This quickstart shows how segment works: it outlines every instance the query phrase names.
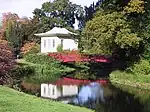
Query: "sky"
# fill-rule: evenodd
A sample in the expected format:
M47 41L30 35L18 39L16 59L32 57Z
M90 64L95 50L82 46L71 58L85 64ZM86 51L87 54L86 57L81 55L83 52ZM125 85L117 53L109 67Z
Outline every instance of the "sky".
M27 17L31 17L33 16L32 13L35 8L41 8L42 3L46 2L47 1L51 1L49 0L0 0L0 17L2 13L7 12L17 13L20 17L27 16ZM88 6L95 1L95 2L99 0L71 0L70 1L79 5L86 6Z

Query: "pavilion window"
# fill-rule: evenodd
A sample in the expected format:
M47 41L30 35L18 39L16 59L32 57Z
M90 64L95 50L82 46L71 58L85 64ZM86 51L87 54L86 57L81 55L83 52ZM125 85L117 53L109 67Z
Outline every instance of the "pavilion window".
M44 40L44 48L46 48L46 40Z
M53 86L52 91L52 95L55 95L55 88Z
M63 46L63 39L61 39L61 46Z
M53 49L55 46L55 39L53 39Z

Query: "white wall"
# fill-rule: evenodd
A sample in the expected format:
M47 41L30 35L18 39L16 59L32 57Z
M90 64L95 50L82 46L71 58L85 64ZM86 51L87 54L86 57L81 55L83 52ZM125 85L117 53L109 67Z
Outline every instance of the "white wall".
M78 93L78 86L74 85L75 86L71 85L69 86L67 85L63 85L63 92L62 90L63 96L71 96L79 94Z
M57 52L57 47L60 43L61 42L59 38L57 37L42 37L41 40L41 53L55 52ZM53 47L53 39L55 42L55 47ZM46 41L46 47L44 44ZM44 43L44 41L45 41L45 42Z
M78 43L74 41L76 40L71 39L64 39L63 46L63 50L69 50L67 49L73 50L77 50L78 48Z
M41 53L58 52L57 51L58 44L59 46L61 43L61 39L63 39L63 50L75 50L73 49L77 50L78 48L78 43L74 41L76 40L70 39L60 38L56 37L41 37ZM53 41L55 41L55 48L53 45Z

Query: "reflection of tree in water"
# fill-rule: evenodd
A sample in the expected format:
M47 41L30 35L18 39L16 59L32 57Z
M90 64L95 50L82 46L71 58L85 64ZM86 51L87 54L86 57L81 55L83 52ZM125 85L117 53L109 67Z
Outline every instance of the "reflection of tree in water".
M90 108L96 108L96 105L100 103L100 101L104 102L104 100L103 89L99 83L98 83L92 82L94 83L91 83L82 87L80 90L80 91L76 98L73 99L72 103L77 105L84 106Z
M139 102L139 98L134 98L136 97L132 94L128 94L130 93L124 92L119 90L117 93L117 94L110 96L106 98L105 99L106 102L102 104L97 105L96 112L148 112L148 108L147 107L149 106L144 106L144 104L142 104Z
M145 90L139 91L140 90L135 88L135 90L131 88L128 87L128 89L126 91L122 89L116 88L115 86L109 85L102 86L96 83L91 83L87 85L81 87L80 91L76 98L75 97L72 103L79 106L82 106L96 110L96 112L150 112L150 91L143 91ZM132 91L132 92L130 91L131 89Z

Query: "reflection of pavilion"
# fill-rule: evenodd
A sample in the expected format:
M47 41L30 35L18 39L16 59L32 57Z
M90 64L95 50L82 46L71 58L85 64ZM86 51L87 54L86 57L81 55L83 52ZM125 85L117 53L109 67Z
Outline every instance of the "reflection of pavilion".
M64 98L66 98L78 95L80 86L87 85L91 83L91 81L89 80L81 80L69 78L62 78L58 80L54 83L48 84L41 84L41 97L53 99ZM96 80L98 81L94 81L100 84L105 84L108 82L104 80Z
M76 80L69 78L63 78L58 80L54 83L52 84L41 84L41 97L55 99L66 97L69 97L74 96L78 94L78 89L79 85L81 85L89 83L89 80L88 82L86 81L80 80Z
M78 94L78 86L76 85L62 85L62 87L60 88L55 85L51 84L41 84L41 97L55 99L57 99L61 97L65 97L74 96Z

